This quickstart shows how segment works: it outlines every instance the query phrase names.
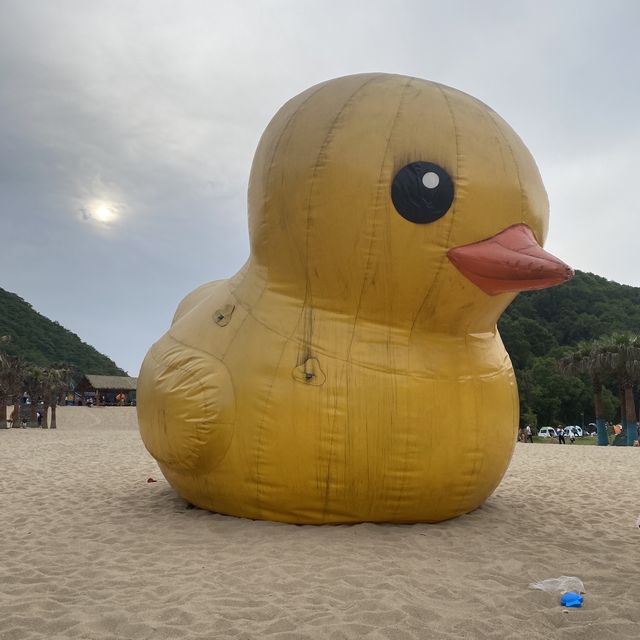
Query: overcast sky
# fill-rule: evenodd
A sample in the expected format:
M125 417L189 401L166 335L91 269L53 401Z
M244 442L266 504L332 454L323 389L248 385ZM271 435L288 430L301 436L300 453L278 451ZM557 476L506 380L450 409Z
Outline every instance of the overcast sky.
M246 191L252 156L264 127L283 102L312 85L335 76L372 71L394 72L434 80L468 92L490 105L514 127L536 157L550 197L551 219L547 248L574 267L640 287L639 212L636 191L640 135L640 2L630 1L376 1L327 0L195 1L0 0L0 229L4 247L0 255L0 286L25 298L36 310L65 326L136 376L148 346L165 332L179 299L199 284L234 274L247 258ZM116 213L106 222L95 215Z

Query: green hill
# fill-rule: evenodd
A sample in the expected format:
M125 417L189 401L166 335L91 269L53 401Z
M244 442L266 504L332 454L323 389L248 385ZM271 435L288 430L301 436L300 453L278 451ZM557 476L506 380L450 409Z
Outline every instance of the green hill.
M555 288L523 293L517 297L500 319L498 327L515 369L519 387L522 421L542 425L559 424L577 424L594 421L592 393L588 380L574 377L568 378L560 375L556 365L559 358L578 342L625 331L640 334L640 288L619 284L593 274L578 271L570 282ZM607 418L616 419L617 389L605 390Z
M619 284L593 274L578 271L573 279L566 284L548 289L520 294L509 307L499 322L499 330L516 368L523 368L531 364L531 357L547 354L555 346L572 346L583 340L589 340L615 332L626 331L640 333L640 288Z
M89 373L108 375L127 375L112 360L81 340L78 336L63 327L59 323L50 320L34 310L30 304L15 294L0 288L0 335L10 335L12 340L6 345L6 352L12 355L19 355L30 363L41 366L63 363L72 365L81 374Z

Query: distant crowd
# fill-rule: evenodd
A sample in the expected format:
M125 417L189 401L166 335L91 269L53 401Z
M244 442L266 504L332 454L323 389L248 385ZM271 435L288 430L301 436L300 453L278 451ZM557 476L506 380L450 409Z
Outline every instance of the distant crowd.
M543 438L547 438L556 439L558 444L566 444L567 438L570 444L574 444L577 438L588 437L595 437L597 434L597 429L595 423L590 423L587 427L571 426L543 427L537 430L529 424L519 427L518 442L528 442L533 443L534 435ZM614 438L623 432L623 428L621 424L614 424L606 421L605 426L608 438ZM640 439L640 421L631 427L634 431L633 435L635 440L634 446L638 446Z

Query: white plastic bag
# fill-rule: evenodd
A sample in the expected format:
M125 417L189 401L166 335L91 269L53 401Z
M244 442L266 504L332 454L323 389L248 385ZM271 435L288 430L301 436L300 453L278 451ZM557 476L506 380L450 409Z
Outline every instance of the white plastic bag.
M568 592L585 593L585 588L583 583L579 578L570 576L560 576L560 577L529 584L529 588L542 590L548 593L558 593L563 594Z

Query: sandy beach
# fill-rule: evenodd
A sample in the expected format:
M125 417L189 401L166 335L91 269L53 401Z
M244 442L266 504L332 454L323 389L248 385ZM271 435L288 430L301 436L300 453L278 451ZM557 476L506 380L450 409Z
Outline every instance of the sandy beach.
M0 550L0 639L7 640L71 638L88 639L260 638L279 639L503 639L574 638L583 640L634 639L640 635L640 531L635 524L640 511L639 449L518 444L507 477L483 507L461 518L436 525L295 526L226 517L191 508L173 492L142 445L137 430L135 408L59 408L57 430L19 429L0 431L0 496L2 543ZM564 575L580 577L586 588L584 608L567 610L559 605L559 596L528 589L528 583Z

